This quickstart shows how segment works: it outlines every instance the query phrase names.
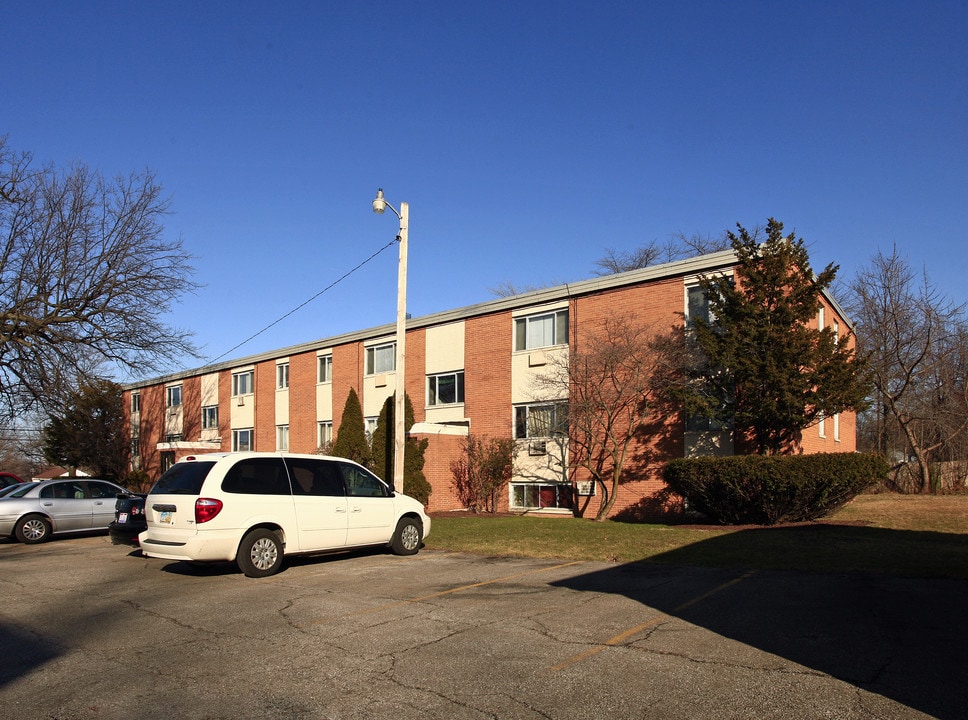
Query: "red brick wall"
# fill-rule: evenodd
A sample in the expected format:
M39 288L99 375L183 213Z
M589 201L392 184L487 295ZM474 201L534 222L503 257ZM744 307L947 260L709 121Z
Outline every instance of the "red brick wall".
M313 453L317 447L316 406L317 355L314 351L290 356L289 424L289 451L301 453Z
M357 342L335 347L333 351L333 438L338 433L344 407L351 387L355 389L362 406L362 381L364 366L364 351L362 343Z
M623 288L577 299L571 303L570 316L572 346L582 350L590 337L600 330L605 319L626 315L636 317L656 334L669 332L674 326L681 325L684 306L684 284L680 277L652 284ZM661 478L662 467L670 459L683 456L683 418L677 407L664 406L653 400L639 439L633 440L628 453L612 514L637 504L663 490L665 485ZM597 487L595 496L579 498L579 505L585 516L594 516L605 497ZM590 476L582 468L575 468L575 480L586 480Z
M219 373L218 380L218 397L219 429L221 440L221 451L226 452L231 451L232 445L231 412L231 371L224 370Z
M184 378L182 385L183 421L182 436L184 440L194 442L200 440L201 426L201 380L199 376Z
M254 374L255 405L254 424L255 422L253 450L258 451L276 451L275 406L276 372L276 364L274 360L256 364Z

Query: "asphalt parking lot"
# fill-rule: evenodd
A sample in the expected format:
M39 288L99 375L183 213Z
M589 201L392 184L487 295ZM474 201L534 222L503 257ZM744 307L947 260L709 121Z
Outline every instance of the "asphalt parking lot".
M964 718L968 677L965 581L741 572L676 567L480 557L426 550L411 558L377 551L293 560L276 577L248 579L228 564L205 568L153 559L97 535L27 546L0 540L0 643L5 650L0 671L0 716L13 718L84 719L175 718L687 718Z

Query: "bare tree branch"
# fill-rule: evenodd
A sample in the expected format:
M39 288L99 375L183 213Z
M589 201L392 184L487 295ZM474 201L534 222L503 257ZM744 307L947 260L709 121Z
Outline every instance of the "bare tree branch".
M101 364L110 363L127 372L145 373L159 370L180 357L197 354L187 331L168 326L163 319L182 294L198 287L190 279L193 269L180 241L164 240L162 220L170 206L150 170L109 181L82 164L61 172L50 166L32 171L29 155L16 155L0 140L0 390L0 406L12 415L35 404L48 405L53 397Z

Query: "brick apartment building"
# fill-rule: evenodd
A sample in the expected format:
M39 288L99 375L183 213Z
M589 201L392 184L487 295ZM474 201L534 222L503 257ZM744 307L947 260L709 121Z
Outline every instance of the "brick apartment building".
M409 434L429 439L424 472L433 489L429 511L460 510L450 465L460 452L460 439L468 434L518 438L519 447L514 475L499 510L571 513L575 501L591 515L600 501L589 482L573 484L567 470L567 444L539 435L551 423L556 404L534 398L534 376L545 371L553 354L559 357L608 315L633 313L647 323L668 328L696 312L699 274L729 273L736 260L731 250L504 298L407 321L406 390L414 405L415 423ZM350 387L358 393L369 431L373 429L382 406L400 384L395 372L394 325L354 332L125 386L125 405L131 430L132 468L145 470L152 480L177 459L190 454L243 450L313 453L334 438ZM612 513L646 500L664 487L660 476L663 460L689 455L733 452L730 432L688 427L682 412L668 412L651 424L647 452L634 454L651 460L628 468ZM847 452L855 450L855 415L847 413L826 419L804 433L803 452ZM824 294L816 319L818 326L847 329L848 321L834 299Z

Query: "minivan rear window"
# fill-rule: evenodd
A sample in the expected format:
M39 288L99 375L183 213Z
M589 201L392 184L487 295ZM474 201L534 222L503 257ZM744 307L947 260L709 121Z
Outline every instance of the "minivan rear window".
M175 494L196 495L200 494L202 485L209 472L214 465L215 461L195 461L176 463L164 473L150 490L149 494Z

